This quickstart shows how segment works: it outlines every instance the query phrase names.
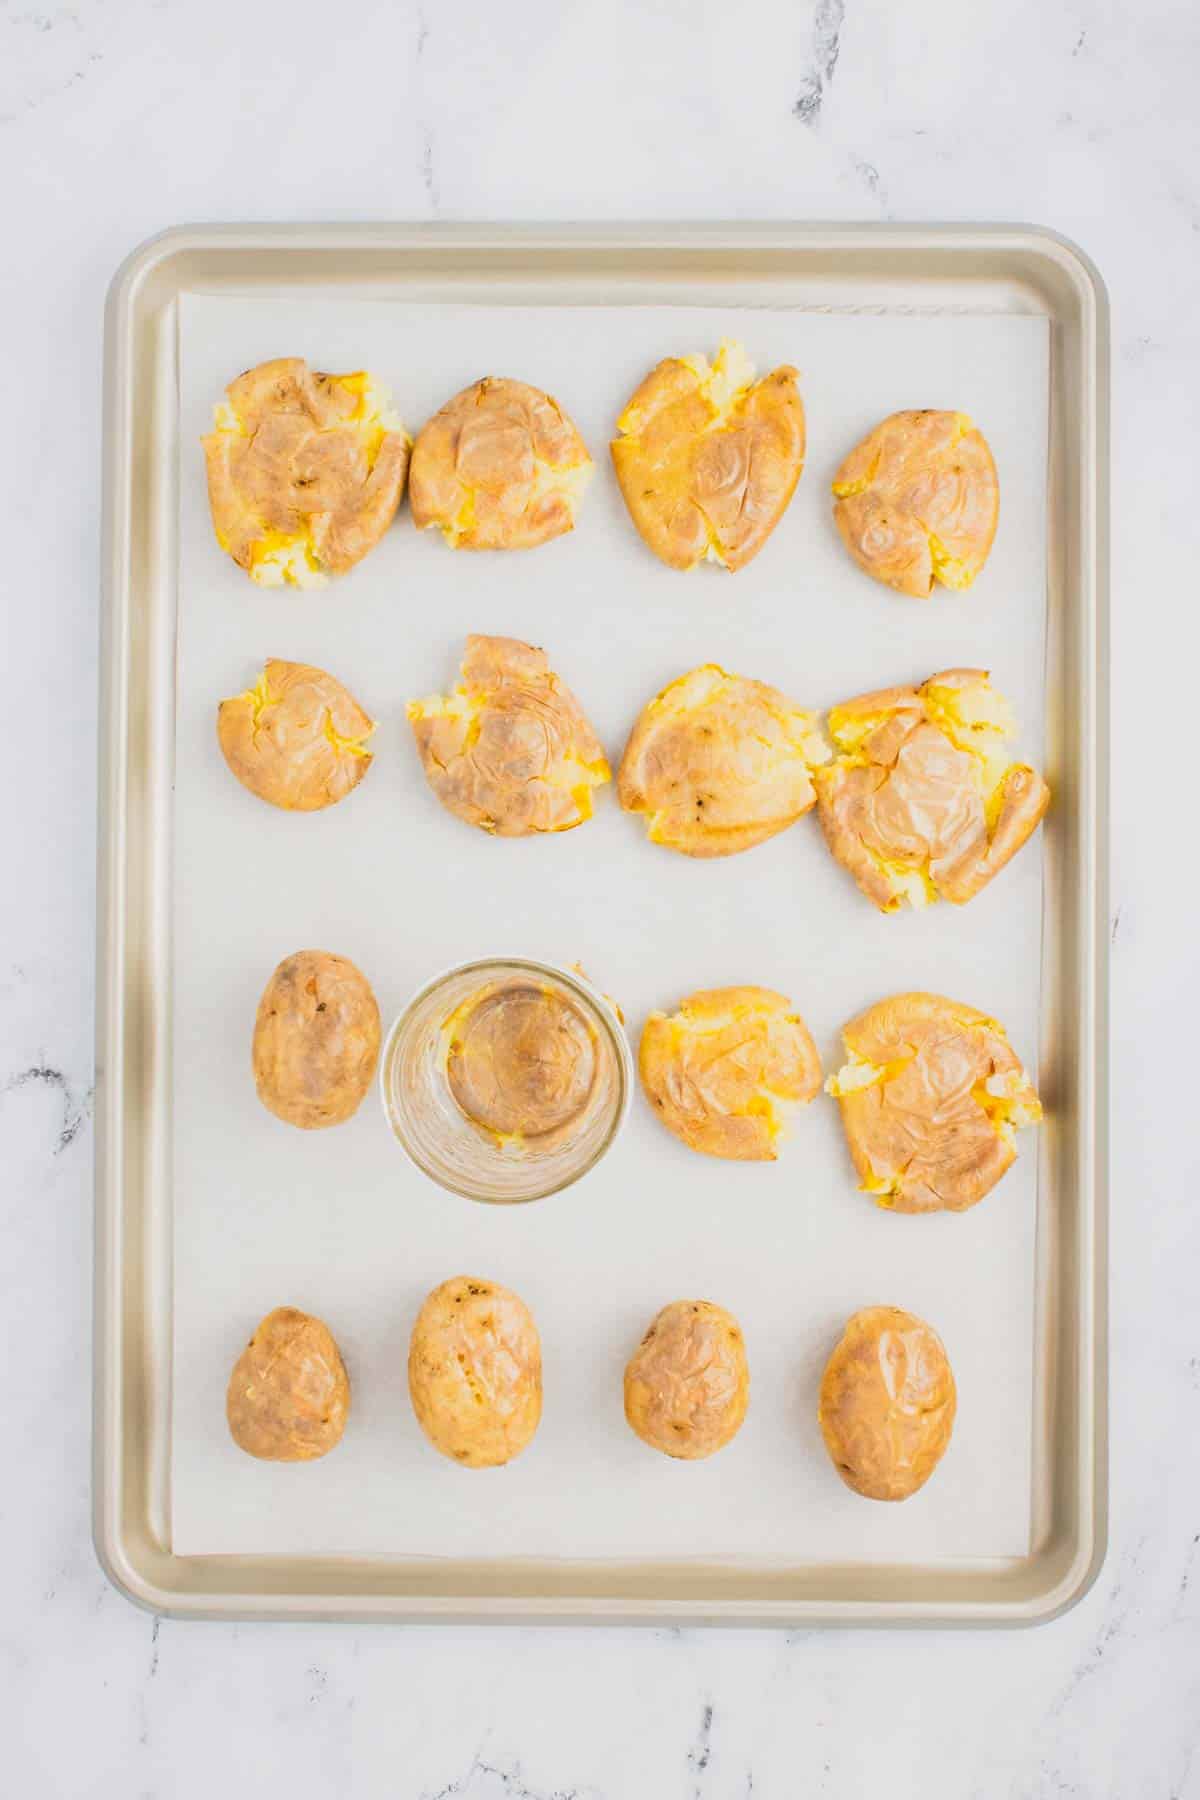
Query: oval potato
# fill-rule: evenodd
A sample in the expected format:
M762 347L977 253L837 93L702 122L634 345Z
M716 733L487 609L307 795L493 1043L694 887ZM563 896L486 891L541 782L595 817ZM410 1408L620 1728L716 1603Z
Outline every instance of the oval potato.
M730 1442L744 1423L749 1397L749 1372L744 1340L736 1318L722 1307L706 1300L681 1300L665 1306L651 1323L626 1368L624 1382L625 1417L631 1428L649 1446L675 1459L696 1460L710 1456Z
M381 1035L379 1008L367 980L349 959L324 951L304 950L285 958L273 973L259 1002L252 1046L252 1063L258 1097L281 1120L303 1129L319 1129L349 1120L360 1105L375 1074Z
M269 1461L304 1461L319 1458L335 1447L343 1435L350 1405L350 1384L339 1350L327 1326L320 1320L290 1306L273 1309L259 1324L229 1377L226 1401L227 1422L235 1443L250 1456Z
M856 1492L873 1500L900 1501L912 1495L929 1479L949 1444L957 1406L954 1377L942 1342L933 1328L912 1314L894 1307L872 1306L853 1314L827 1364L821 1381L818 1417L826 1447L841 1479Z
M408 1363L410 1397L417 1421L433 1446L446 1457L468 1468L495 1467L509 1462L525 1449L536 1431L542 1412L542 1372L540 1339L530 1311L516 1293L485 1279L460 1276L442 1283L427 1296L412 1330Z

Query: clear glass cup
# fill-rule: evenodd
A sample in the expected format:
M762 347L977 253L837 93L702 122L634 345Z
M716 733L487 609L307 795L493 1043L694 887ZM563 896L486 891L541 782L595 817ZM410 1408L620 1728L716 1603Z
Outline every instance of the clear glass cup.
M634 1080L629 1044L612 1003L577 972L526 958L495 958L468 963L437 976L417 992L390 1028L380 1064L380 1090L385 1115L396 1138L415 1165L438 1184L464 1197L489 1203L518 1203L546 1197L569 1186L595 1166L615 1140L627 1114ZM543 1135L505 1139L473 1122L457 1103L449 1080L450 1022L473 996L508 987L533 987L564 1002L587 1025L594 1063L590 1087L578 1113L562 1128Z

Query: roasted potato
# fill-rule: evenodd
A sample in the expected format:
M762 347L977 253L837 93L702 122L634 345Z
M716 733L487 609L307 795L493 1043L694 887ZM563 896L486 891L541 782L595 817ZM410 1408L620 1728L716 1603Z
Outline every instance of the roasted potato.
M511 979L496 983L469 997L447 1023L447 1082L462 1113L484 1131L501 1140L522 1142L534 1138L542 1148L570 1132L587 1108L599 1074L595 1030L583 1012L559 992L530 980Z
M353 567L376 545L394 518L404 487L409 458L409 439L385 392L365 371L343 376L312 372L303 358L279 358L246 371L227 387L225 401L216 407L214 429L203 441L213 522L218 543L259 585L315 587Z
M292 1307L279 1307L262 1319L230 1375L226 1401L227 1422L235 1443L247 1454L270 1461L305 1461L322 1457L341 1441L350 1407L350 1384L334 1336L322 1321Z
M485 1280L461 1276L438 1285L426 1298L412 1330L408 1364L409 1387L414 1414L435 1449L467 1468L493 1467L509 1462L524 1450L536 1431L542 1412L542 1373L540 1341L534 1321L523 1301L508 1289Z
M833 761L815 772L820 821L828 848L880 910L895 913L905 902L920 907L942 898L962 905L980 892L1028 840L1049 807L1050 791L1043 777L1029 765L1010 760L1005 743L1015 727L1006 701L991 688L986 670L956 669L933 675L919 688L897 688L867 694L832 709L827 725L837 751Z
M758 380L741 344L723 339L713 364L702 354L662 360L642 382L620 416L611 450L617 477L631 517L647 546L669 567L688 571L704 559L736 572L759 553L789 505L804 465L805 421L795 369L785 364Z
M625 1416L631 1428L648 1446L674 1458L695 1460L710 1456L730 1442L744 1423L749 1397L749 1372L743 1335L735 1318L723 1308L705 1300L681 1300L666 1306L655 1317L626 1367L624 1382Z
M254 687L219 704L216 734L229 769L250 792L280 809L310 812L336 804L359 784L373 760L366 744L376 725L334 676L312 666L270 659Z
M904 594L927 599L936 582L956 590L968 589L985 564L995 536L999 511L998 479L992 453L984 437L963 413L926 410L896 412L876 426L845 459L833 480L834 517L844 543L857 564L877 580Z
M602 747L573 693L549 667L545 652L513 638L469 635L461 667L462 680L450 695L436 695L408 703L407 713L429 785L447 810L466 822L495 835L516 837L571 829L593 816L592 792L612 779Z
M580 500L593 472L592 459L574 423L550 396L523 382L489 376L459 393L420 429L413 451L410 481L410 504L414 524L420 529L439 528L452 549L523 549L537 546L572 529Z
M749 850L787 828L816 803L811 770L829 755L814 714L802 709L768 684L734 675L711 663L697 668L672 682L646 706L631 732L617 775L617 795L623 810L645 815L649 840L694 857L726 856Z
M714 1156L738 1160L775 1160L778 1142L796 1105L809 1102L820 1089L822 1071L818 1053L805 1023L784 995L759 987L730 987L693 993L669 1016L657 1011L648 1018L640 1042L639 1069L645 1093L660 1120L689 1148Z
M962 1211L978 1203L1017 1158L1015 1130L1041 1120L1041 1103L1001 1024L981 1011L937 995L917 992L897 995L876 1004L849 1022L842 1031L848 1061L825 1085L839 1100L843 1125L861 1187L882 1207L901 1212Z
M284 959L271 976L258 1006L252 1049L253 1068L259 1100L278 1118L303 1129L323 1128L344 1122L356 1112L374 1076L381 1039L379 1008L367 980L349 959L323 951L306 949Z
M818 1418L829 1455L845 1484L866 1498L883 1501L903 1501L924 1485L941 1459L950 1441L956 1410L956 1386L944 1346L934 1329L912 1314L894 1307L872 1306L853 1314L826 1366L821 1383Z

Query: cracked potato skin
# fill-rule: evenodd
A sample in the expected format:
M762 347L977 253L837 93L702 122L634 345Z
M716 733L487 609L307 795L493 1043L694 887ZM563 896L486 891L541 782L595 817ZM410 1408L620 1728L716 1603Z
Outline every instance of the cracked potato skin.
M822 1075L819 1053L804 1021L785 995L754 986L697 991L682 1001L674 1014L652 1013L646 1021L639 1049L639 1073L644 1091L659 1120L691 1150L730 1160L775 1161L784 1108L808 1103L820 1091Z
M870 1500L897 1502L910 1497L927 1482L950 1444L956 1410L956 1386L945 1348L933 1328L909 1312L894 1307L872 1306L853 1314L825 1368L820 1389L818 1420L831 1461L845 1485Z
M624 1382L625 1417L632 1430L650 1447L675 1459L698 1460L711 1456L729 1443L741 1428L748 1408L750 1376L743 1335L735 1317L723 1308L706 1300L681 1300L665 1306L655 1317L626 1367Z
M327 1326L320 1320L293 1307L278 1307L262 1319L233 1369L227 1388L226 1413L230 1433L240 1449L261 1460L288 1462L314 1460L327 1454L341 1441L350 1407L350 1384L339 1349Z
M713 396L713 380L730 351L741 357L741 347L724 343L713 366L703 357L664 359L649 373L631 397L618 422L619 435L610 443L614 467L630 516L647 547L669 567L683 572L708 559L733 572L742 569L762 550L789 505L804 467L805 417L794 368L784 364L759 379L739 385L726 406Z
M427 781L444 808L466 823L500 837L519 837L572 829L592 817L594 789L612 780L602 746L573 692L550 667L544 651L519 640L474 634L467 637L459 685L454 694L409 702L408 716Z
M257 1093L264 1106L282 1121L302 1129L319 1129L343 1123L357 1111L374 1077L382 1034L378 1005L367 980L349 959L320 950L305 950L284 958L271 976L258 1006L252 1049L252 1061Z
M929 409L894 413L877 425L848 455L833 478L834 518L843 542L858 566L878 581L906 595L928 599L936 582L960 591L970 586L983 568L992 546L999 519L999 485L994 459L985 437L963 414Z
M550 396L530 384L506 378L486 377L453 397L420 430L413 450L409 489L412 518L418 529L440 528L451 547L474 550L525 549L539 546L573 529L577 507L594 465L576 425Z
M665 687L643 710L631 732L617 774L617 794L622 810L646 816L649 840L694 858L732 856L753 848L788 828L816 804L812 764L829 753L819 741L815 716L766 683L731 674L712 663L690 671Z
M374 758L365 746L375 723L337 679L317 667L269 658L255 687L220 703L217 722L218 742L230 771L251 794L283 811L319 811L344 799L364 777Z
M962 906L983 890L1026 843L1048 811L1052 793L1042 775L1028 764L1010 761L992 790L964 736L957 743L942 721L942 697L991 690L987 670L954 669L936 673L918 687L901 687L864 694L833 709L828 724L837 748L840 734L869 727L851 754L838 756L814 773L823 836L832 855L854 878L861 891L884 913L898 911L908 895L906 881L916 876L934 898Z
M1017 1159L1011 1130L1002 1133L995 1121L1005 1110L984 1086L988 1081L1011 1084L1013 1098L1035 1124L1042 1111L1031 1082L999 1023L977 1009L939 995L917 992L892 996L867 1009L843 1028L844 1045L853 1059L885 1072L881 1078L851 1091L838 1092L842 1123L861 1186L885 1209L905 1213L967 1210L985 1197Z
M519 1455L534 1437L542 1412L542 1370L540 1341L532 1315L523 1301L506 1287L480 1278L461 1276L442 1283L427 1296L412 1330L408 1363L409 1390L414 1414L427 1438L440 1453L461 1466L475 1469L501 1466Z
M368 377L313 372L303 358L278 358L245 371L226 389L226 407L237 428L219 426L202 439L213 522L218 542L253 579L263 580L264 547L306 542L314 560L313 575L345 573L366 556L391 524L402 496L409 462L409 443L402 429L380 428L359 418Z

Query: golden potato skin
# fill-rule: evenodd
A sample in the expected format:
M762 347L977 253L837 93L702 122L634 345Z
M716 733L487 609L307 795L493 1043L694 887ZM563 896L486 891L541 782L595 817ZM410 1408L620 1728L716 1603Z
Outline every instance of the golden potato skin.
M723 1308L706 1300L682 1300L667 1305L655 1317L626 1368L624 1380L625 1417L633 1431L652 1448L676 1459L697 1460L710 1456L729 1443L744 1423L749 1399L749 1371L744 1340L736 1318Z
M688 570L707 558L734 572L746 566L762 549L789 505L804 466L805 419L794 367L783 365L756 381L740 345L724 342L712 366L703 356L664 359L645 377L622 413L611 451L618 481L634 524L648 547L671 569Z
M809 1102L821 1088L822 1071L819 1055L805 1023L786 996L756 986L697 991L682 1002L673 1016L652 1012L644 1027L639 1052L639 1071L644 1091L661 1122L689 1148L713 1156L735 1160L774 1161L787 1107Z
M483 1468L504 1465L524 1450L536 1432L542 1412L542 1372L540 1340L532 1316L523 1301L508 1289L484 1279L460 1276L440 1284L427 1296L412 1330L408 1363L410 1399L419 1425L438 1452L467 1468Z
M259 1099L277 1118L303 1129L319 1129L345 1122L356 1112L373 1078L379 1054L381 1029L378 1005L366 979L349 959L320 950L305 950L284 958L271 976L258 1006L252 1049L253 1070Z
M458 687L451 696L434 696L408 703L407 713L427 781L445 808L468 824L500 837L518 837L572 829L592 817L594 790L612 780L604 750L573 692L550 667L543 650L514 639L473 634L467 638Z
M1006 702L991 689L987 670L954 669L936 673L918 687L901 687L865 694L832 709L829 730L839 754L814 773L822 832L830 852L854 878L861 891L884 913L899 911L918 883L918 904L941 899L963 906L987 886L1028 840L1048 810L1052 794L1043 776L1029 765L1009 760L1002 747L1012 728ZM1003 720L995 725L963 722L963 709Z
M422 428L414 445L410 478L410 504L414 524L420 529L439 527L450 547L466 549L528 549L573 529L577 505L594 466L576 426L551 397L529 383L488 376L456 395Z
M853 1314L828 1362L821 1381L818 1419L830 1458L845 1485L866 1498L882 1501L901 1501L918 1491L934 1472L950 1441L956 1412L956 1385L944 1347L933 1328L909 1312L888 1306L871 1306Z
M569 1135L586 1110L598 1076L596 1032L584 1013L559 993L528 980L504 980L473 994L451 1019L446 1071L448 1087L461 1112L479 1128L494 1137L536 1141L542 1148Z
M617 795L623 810L646 816L649 840L691 857L722 857L754 848L787 828L817 803L811 768L828 755L813 714L802 709L775 688L707 664L692 670L668 685L644 708L631 733L617 773Z
M936 994L913 992L885 998L849 1022L842 1033L851 1064L831 1078L828 1088L838 1097L843 1126L862 1188L884 1209L907 1213L966 1210L985 1197L1017 1158L1013 1128L1039 1121L1042 1109L1033 1085L1008 1041L1003 1026L977 1009ZM866 1085L854 1087L855 1069L873 1077Z
M836 473L833 485L835 523L851 556L866 573L900 593L928 599L936 582L961 591L971 585L985 564L995 536L999 513L999 486L994 460L985 438L962 413L924 410L896 412L881 422L852 450Z
M226 390L225 420L203 439L212 517L218 542L253 579L274 586L290 580L319 585L324 575L347 572L373 548L393 521L403 490L410 457L406 433L364 415L371 379L363 373L343 376L311 371L304 358L277 358L242 373ZM292 544L308 548L301 560L311 571L300 575L272 566L271 552Z
M350 1384L338 1347L323 1321L289 1306L274 1309L260 1322L230 1376L225 1404L231 1437L242 1450L256 1458L273 1461L308 1461L324 1456L341 1441L350 1407Z
M360 783L374 759L365 746L375 724L336 678L313 666L269 658L256 686L219 704L216 734L229 770L250 793L282 810L311 812L336 804Z

